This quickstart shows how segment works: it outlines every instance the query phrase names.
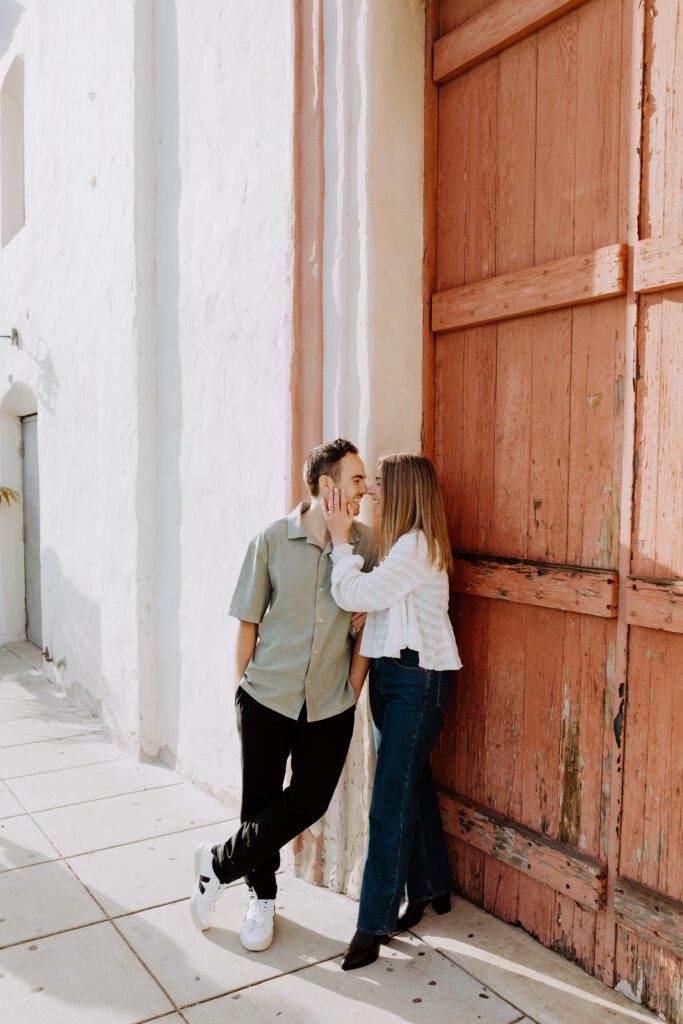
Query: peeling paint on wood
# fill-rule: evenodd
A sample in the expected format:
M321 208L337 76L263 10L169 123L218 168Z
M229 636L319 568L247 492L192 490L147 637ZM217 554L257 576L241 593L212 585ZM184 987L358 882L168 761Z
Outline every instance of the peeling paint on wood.
M683 903L657 891L625 877L620 877L615 884L615 910L623 925L636 933L647 941L652 942L679 957L683 957Z
M626 615L629 623L683 634L683 579L661 579L650 577L629 576L627 588Z
M461 554L456 555L451 587L454 592L486 597L610 618L617 615L618 577L613 571L547 563ZM534 500L534 508L539 508L541 503Z
M571 899L586 909L596 910L603 904L605 885L605 864L480 806L459 796L442 790L439 795L443 824L446 831L479 850L502 861L522 873Z
M581 761L579 737L579 720L573 708L569 707L567 715L563 717L562 730L562 748L564 752L561 774L561 807L559 837L559 841L578 849L581 820Z
M635 290L644 293L677 287L683 284L683 233L668 236L643 239L634 246L634 260L633 269Z

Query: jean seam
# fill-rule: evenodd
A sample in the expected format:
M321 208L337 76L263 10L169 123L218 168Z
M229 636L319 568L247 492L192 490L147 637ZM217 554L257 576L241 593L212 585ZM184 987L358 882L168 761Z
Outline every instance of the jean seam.
M397 845L396 867L392 889L395 895L398 879L398 875L400 860L401 841L405 833L405 810L410 787L407 784L404 788L403 800L401 809L399 837ZM426 705L426 700L423 700L419 722L417 727L413 735L414 738L407 770L405 778L409 780L414 761L418 735L425 715ZM388 930L388 923L382 933Z

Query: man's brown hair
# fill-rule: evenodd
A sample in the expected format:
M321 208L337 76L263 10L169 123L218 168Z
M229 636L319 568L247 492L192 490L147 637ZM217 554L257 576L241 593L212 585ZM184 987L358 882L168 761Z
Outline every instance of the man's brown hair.
M312 497L317 497L319 493L319 481L321 476L326 475L330 476L336 481L338 477L338 464L346 454L358 454L358 448L347 440L339 438L333 441L315 447L307 456L304 468L304 480Z

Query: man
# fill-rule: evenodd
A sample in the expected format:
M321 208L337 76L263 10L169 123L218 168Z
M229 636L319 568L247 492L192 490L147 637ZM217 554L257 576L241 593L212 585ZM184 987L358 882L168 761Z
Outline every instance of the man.
M355 445L341 438L315 448L307 457L304 476L312 500L301 503L290 515L268 526L251 540L229 611L239 620L235 669L239 683L235 700L242 751L242 785L241 826L232 837L220 845L200 844L195 855L196 883L191 902L192 920L202 931L210 926L213 909L221 888L244 875L250 890L250 902L240 934L243 947L252 951L268 949L272 941L280 848L324 815L339 780L353 732L355 706L368 669L368 661L360 655L360 638L352 640L352 616L338 607L331 596L331 542L322 511L322 500L335 488L345 488L353 514L358 515L366 489L365 468ZM370 571L378 559L371 529L354 522L349 541L363 558L365 571ZM283 791L287 759L291 755L292 776L289 786Z

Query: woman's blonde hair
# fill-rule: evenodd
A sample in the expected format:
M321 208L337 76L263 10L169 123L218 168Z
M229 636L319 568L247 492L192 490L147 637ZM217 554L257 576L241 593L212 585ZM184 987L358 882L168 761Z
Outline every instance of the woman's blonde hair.
M411 531L420 530L425 536L431 561L441 570L452 571L453 562L442 494L433 464L424 456L407 453L397 453L383 456L379 462L379 474L381 489L381 506L379 528L379 541L380 557L384 558L399 537Z

